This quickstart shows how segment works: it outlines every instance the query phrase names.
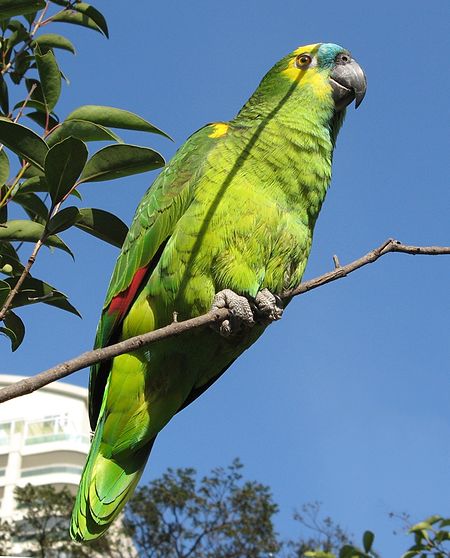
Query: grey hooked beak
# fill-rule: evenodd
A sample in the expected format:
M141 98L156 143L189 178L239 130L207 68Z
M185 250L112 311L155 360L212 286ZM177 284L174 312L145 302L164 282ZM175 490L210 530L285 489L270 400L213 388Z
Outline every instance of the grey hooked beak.
M362 69L352 57L348 62L342 63L337 63L330 74L330 81L333 91L333 99L335 103L336 110L340 111L346 107L355 99L355 109L360 105L366 93L367 83L366 77Z

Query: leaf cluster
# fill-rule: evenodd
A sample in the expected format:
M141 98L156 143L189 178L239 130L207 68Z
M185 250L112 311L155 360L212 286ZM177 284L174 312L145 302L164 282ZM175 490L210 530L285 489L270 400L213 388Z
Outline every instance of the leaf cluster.
M69 540L68 531L71 512L75 498L67 487L57 489L51 485L35 486L28 484L23 487L15 487L15 500L20 519L8 525L4 524L1 532L6 537L6 533L13 534L5 541L4 548L8 550L7 542L20 543L24 551L29 555L50 558L57 558L63 555L73 558L81 558L109 556L113 558L126 558L122 554L113 550L113 537L105 538L87 547L79 545Z
M169 136L141 116L119 108L90 105L78 107L61 120L55 111L61 92L61 84L64 78L55 53L58 49L75 53L75 46L63 35L51 33L39 34L49 24L63 23L82 26L108 36L108 28L104 16L92 5L75 0L0 0L0 272L5 278L0 281L0 318L3 322L0 332L9 336L13 350L17 349L23 340L25 328L21 318L12 310L24 305L42 302L73 313L79 314L63 293L42 280L31 276L30 271L41 245L62 250L73 256L72 251L59 235L66 230L74 227L118 247L122 246L128 228L118 217L100 208L80 207L80 187L85 184L112 180L155 169L164 165L164 158L151 148L126 143L113 129L133 130ZM28 242L36 244L28 261L22 261L18 251ZM21 100L11 104L11 88L23 91ZM107 144L91 154L88 147L93 141ZM19 208L26 218L15 218L15 208ZM29 125L19 124L20 119L28 119Z
M434 515L414 525L409 528L409 533L414 536L414 543L402 556L402 558L426 558L432 556L435 558L450 558L450 518L445 518L439 515Z

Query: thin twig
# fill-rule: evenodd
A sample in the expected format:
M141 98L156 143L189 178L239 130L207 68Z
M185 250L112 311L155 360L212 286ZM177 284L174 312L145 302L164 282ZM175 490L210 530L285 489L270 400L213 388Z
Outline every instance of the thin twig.
M9 310L15 297L19 292L21 287L28 275L31 268L35 262L38 253L43 244L43 240L41 239L36 242L33 251L29 258L27 263L24 268L17 282L11 290L8 295L0 311L0 321L4 319L5 316Z
M23 111L24 111L34 92L37 87L36 83L33 83L25 99L20 108L18 113L12 122L17 123L20 118L22 117Z
M33 251L16 284L11 290L0 311L0 321L2 321L12 305L14 298L18 294L23 283L29 274L31 268L35 262L37 254L44 243L48 233L44 229L44 231L40 239L35 244ZM59 211L62 202L58 202L55 206L50 215L48 221Z
M346 265L338 267L336 269L316 278L303 282L297 287L289 291L283 293L282 298L287 298L301 294L341 278L366 265L375 262L382 256L390 252L398 252L413 255L450 255L450 246L416 246L406 245L394 239L389 239L380 246L369 252L360 258Z
M130 352L164 339L182 334L193 329L220 323L229 316L229 309L213 310L204 315L181 322L174 322L167 326L151 332L131 338L116 344L84 353L79 356L58 365L34 376L10 385L0 390L0 403L22 395L29 394L46 385L84 368L122 354ZM380 246L358 259L323 275L305 282L290 291L283 293L282 298L290 298L304 293L343 277L364 266L374 262L384 255L390 252L399 252L412 255L450 255L450 246L432 246L426 247L405 245L398 241L389 239Z

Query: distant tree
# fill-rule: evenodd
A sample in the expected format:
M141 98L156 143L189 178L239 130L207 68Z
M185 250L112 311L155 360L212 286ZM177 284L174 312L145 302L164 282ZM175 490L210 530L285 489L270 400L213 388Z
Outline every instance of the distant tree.
M240 462L236 459L229 467L213 469L210 475L198 480L194 469L190 468L173 470L169 469L161 477L138 489L128 505L125 514L125 528L132 537L141 558L266 558L276 555L281 546L277 538L272 519L279 507L273 502L269 487L253 481L243 481Z
M74 503L74 497L66 487L58 490L51 486L34 486L28 484L24 487L18 487L14 490L17 507L22 517L14 525L13 531L15 541L22 543L28 555L43 558L58 558L62 556L74 558L104 557L119 558L129 558L113 542L114 532L93 544L83 546L71 541L68 535L69 522L72 508Z
M6 556L10 554L12 534L13 532L13 525L9 522L4 520L0 520L0 555L4 555Z
M291 550L290 558L304 558L312 551L327 553L337 553L342 546L351 543L352 536L349 534L329 516L321 517L321 503L316 501L302 505L301 510L294 513L294 519L304 528L308 530L307 534L302 533L298 540L291 541L287 544Z

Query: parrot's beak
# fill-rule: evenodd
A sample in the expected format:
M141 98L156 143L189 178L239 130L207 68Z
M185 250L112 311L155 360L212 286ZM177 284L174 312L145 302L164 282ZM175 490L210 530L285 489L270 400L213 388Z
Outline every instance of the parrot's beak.
M348 62L336 64L330 75L330 81L333 91L333 99L335 103L336 110L340 111L346 107L355 99L355 109L360 105L366 93L367 83L366 77L362 69L352 57Z

